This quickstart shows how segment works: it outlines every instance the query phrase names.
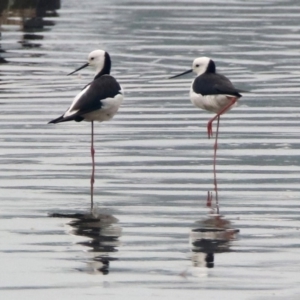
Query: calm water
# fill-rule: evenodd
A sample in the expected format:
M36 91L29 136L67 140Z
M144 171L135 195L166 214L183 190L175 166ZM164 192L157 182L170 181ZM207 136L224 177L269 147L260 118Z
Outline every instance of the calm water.
M0 225L1 299L100 299L142 299L300 299L299 282L300 252L299 248L300 146L299 137L300 47L299 2L295 1L180 1L120 1L67 0L53 13L43 14L43 21L34 18L36 10L2 11L0 52L0 115L1 163ZM113 120L96 126L96 164L95 201L97 206L92 215L89 209L89 180L91 169L89 123L67 123L51 126L46 123L64 112L74 96L92 77L92 70L84 70L77 76L65 76L85 62L88 53L98 47L110 52L113 62L112 74L119 80L126 92L124 104ZM243 96L240 106L222 117L218 157L219 201L222 218L212 214L206 203L207 191L213 189L212 158L213 140L207 140L206 123L212 115L194 108L189 100L188 93L192 75L172 80L166 78L190 68L193 58L204 55L214 58L220 73L226 74L238 88L252 91Z

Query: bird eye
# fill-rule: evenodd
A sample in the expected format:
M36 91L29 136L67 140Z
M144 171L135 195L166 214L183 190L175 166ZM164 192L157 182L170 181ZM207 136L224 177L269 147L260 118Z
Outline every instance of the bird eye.
M94 60L94 57L92 57L91 60Z
M196 67L199 67L199 64L196 64Z

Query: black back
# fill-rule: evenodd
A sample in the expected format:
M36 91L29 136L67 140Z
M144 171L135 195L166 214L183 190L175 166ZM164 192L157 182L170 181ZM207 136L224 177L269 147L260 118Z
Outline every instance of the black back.
M119 83L115 79L115 78L109 75L104 75L98 78L97 78L90 84L88 89L80 98L77 102L72 109L72 111L79 111L72 116L85 114L101 108L103 104L102 104L101 100L108 98L112 98L119 94L121 90Z
M71 121L75 121L79 122L85 119L84 118L83 115L99 109L103 106L102 100L108 98L112 98L121 93L121 88L115 78L109 75L104 75L99 78L95 79L92 83L85 87L85 88L89 86L88 90L83 94L74 106L71 111L78 111L70 116L65 117L63 115L49 122L50 123L57 123Z
M235 88L229 79L222 75L217 73L212 73L208 72L203 74L202 74L195 79L193 85L193 89L195 93L200 94L204 96L209 95L213 95L224 94L239 97L243 96L238 92L242 92L242 91ZM212 69L215 66L211 66Z

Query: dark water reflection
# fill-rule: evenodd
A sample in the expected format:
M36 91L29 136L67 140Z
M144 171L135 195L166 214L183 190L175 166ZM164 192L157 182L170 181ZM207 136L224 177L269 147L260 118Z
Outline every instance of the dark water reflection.
M0 27L14 26L18 26L24 33L21 40L18 42L25 48L37 48L42 46L38 43L33 43L32 41L42 40L44 37L42 33L46 27L53 26L55 25L55 21L45 20L45 18L50 17L57 17L57 11L60 7L60 0L18 0L12 1L6 0L2 0L0 6ZM3 57L1 62L7 62Z
M226 220L224 216L217 214L210 214L206 219L199 221L195 222L195 227L191 231L191 235L190 235L192 247L192 262L195 267L201 267L205 266L208 268L214 268L214 259L215 253L220 253L229 252L232 241L234 241L239 230L232 228L231 222L228 220Z
M215 253L223 253L231 251L230 248L232 243L235 239L240 230L233 227L232 222L220 214L220 204L221 200L217 197L213 197L211 192L209 192L207 206L209 210L208 216L195 222L190 234L190 242L192 246L192 254L191 259L194 267L203 267L212 268L215 266L214 261ZM219 193L217 189L215 193Z
M119 241L119 237L121 236L122 228L118 224L118 219L109 214L103 214L96 210L92 211L94 212L84 214L80 213L65 214L61 213L54 213L50 215L50 217L63 218L69 218L73 219L72 221L67 223L73 228L70 233L88 238L88 240L79 242L78 244L88 247L88 252L92 253L92 257L87 262L87 267L78 270L92 274L96 272L99 272L106 276L109 272L110 262L118 259L112 256L118 251Z

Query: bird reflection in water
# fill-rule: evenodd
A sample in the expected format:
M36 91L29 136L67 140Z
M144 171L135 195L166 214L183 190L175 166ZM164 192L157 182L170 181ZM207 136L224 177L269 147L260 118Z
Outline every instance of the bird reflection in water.
M51 217L72 218L73 220L69 224L72 228L71 233L75 235L86 237L88 238L88 240L76 243L86 247L90 249L86 252L91 256L88 260L85 268L80 268L77 270L93 274L101 273L107 275L109 271L110 262L118 259L111 255L119 250L116 250L120 243L118 238L121 236L122 228L117 224L119 220L110 214L102 213L94 209L92 213L80 214L82 213L68 214L52 214Z
M210 209L210 212L206 218L202 220L196 221L194 227L191 231L190 236L190 240L192 251L192 255L191 259L194 267L201 267L214 268L214 257L215 253L219 253L230 252L231 243L236 237L240 229L233 228L231 222L221 215L219 209L219 204L216 198L216 203L208 202L207 205Z

